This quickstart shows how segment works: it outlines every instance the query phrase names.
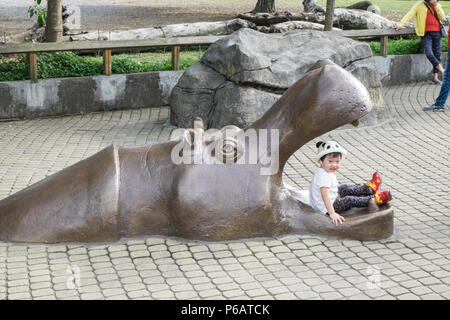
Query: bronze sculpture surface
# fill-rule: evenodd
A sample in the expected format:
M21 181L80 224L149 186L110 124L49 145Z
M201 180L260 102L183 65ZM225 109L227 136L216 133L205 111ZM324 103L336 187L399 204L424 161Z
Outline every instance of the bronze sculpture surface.
M317 212L300 200L300 192L283 184L282 179L283 167L291 155L307 142L342 125L355 122L371 110L371 102L366 88L352 75L328 60L319 62L301 79L286 91L284 95L258 120L244 130L231 126L221 130L237 133L266 130L276 130L278 139L269 143L266 149L277 146L278 162L274 172L261 174L264 165L260 163L239 163L240 159L248 159L248 142L243 146L227 136L220 141L206 134L198 140L197 133L203 131L201 127L184 131L180 139L145 147L124 149L114 145L23 190L0 201L0 240L27 242L93 242L116 241L124 237L161 235L203 240L224 240L288 234L312 234L364 240L373 240L390 237L393 232L393 210L388 204L369 212L365 209L355 209L347 213L345 223L336 227L328 217ZM174 163L174 154L181 156L187 150L193 151L188 157L200 157L200 163ZM208 153L208 144L220 142L222 153ZM222 159L231 154L225 161L212 164L205 163L212 159ZM200 143L202 153L196 153ZM176 149L181 146L189 149Z

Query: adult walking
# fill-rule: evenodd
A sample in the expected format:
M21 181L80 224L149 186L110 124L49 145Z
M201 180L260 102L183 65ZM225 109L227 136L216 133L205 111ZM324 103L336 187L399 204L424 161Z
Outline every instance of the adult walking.
M446 65L445 70L442 81L442 84L439 95L435 101L435 103L430 106L424 107L423 110L426 111L444 111L445 109L445 105L449 95L450 89L450 66L449 68L450 63L447 62ZM447 59L450 57L450 44L449 42L448 48ZM450 31L450 25L449 27L449 33Z
M440 30L440 21L445 20L445 14L441 6L438 2L440 0L425 0L417 3L413 6L407 14L403 17L398 26L395 27L395 30L399 30L406 23L414 17L416 18L415 30L417 35L421 37L422 46L428 59L433 66L433 70L434 76L432 82L436 84L443 84L439 79L438 73L444 74L444 70L440 62L441 60L441 40L442 36Z

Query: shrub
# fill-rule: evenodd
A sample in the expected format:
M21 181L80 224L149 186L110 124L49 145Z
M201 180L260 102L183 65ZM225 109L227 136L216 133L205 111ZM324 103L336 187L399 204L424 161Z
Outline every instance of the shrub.
M388 43L387 54L391 55L414 54L422 52L421 41L420 37L416 37L409 39L405 39L389 40ZM374 56L380 55L380 42L376 41L368 42L372 50ZM442 38L442 51L447 51L448 42L448 38Z
M16 60L6 61L0 60L0 81L12 81L19 80L28 79L28 65L24 55L19 55L19 58Z
M54 54L44 53L38 55L38 74L39 78L46 79L50 78L73 77L89 76L101 74L103 68L102 64L87 57L79 56L72 52L59 52Z
M76 77L101 75L103 70L103 64L102 57L80 56L72 52L59 52L54 54L48 53L42 53L38 55L38 78L43 79L67 77ZM148 54L142 54L139 59L130 58L125 54L118 55L112 57L112 72L116 74L121 74L143 72L171 70L171 58L170 53L152 53ZM25 55L19 55L18 60L6 61L0 60L0 81L12 81L29 79L28 68L28 63ZM185 57L181 57L179 63L180 69L185 70L199 60L203 52L195 52L190 54Z

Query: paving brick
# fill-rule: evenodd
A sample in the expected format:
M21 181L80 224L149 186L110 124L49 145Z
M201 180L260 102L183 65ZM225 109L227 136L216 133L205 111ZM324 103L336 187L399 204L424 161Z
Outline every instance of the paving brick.
M183 291L181 292L175 292L175 297L178 299L184 300L189 299L198 299L198 294L194 291Z
M147 246L160 245L165 243L164 239L160 238L150 238L145 241L145 242Z
M138 276L138 272L135 270L119 270L117 273L117 275L121 278L123 278L133 276Z
M127 284L142 283L143 280L138 276L131 276L127 277L121 277L120 280L123 284Z
M268 293L265 289L259 288L261 289L257 289L247 290L246 293L250 298L253 298L258 299L255 297L267 295Z
M101 282L100 285L101 288L104 289L118 288L122 287L122 284L117 280L113 281L111 281Z
M35 290L47 288L51 288L52 287L52 283L49 281L50 282L45 282L31 283L30 288L32 289L30 290Z
M243 290L239 289L236 289L232 290L223 291L223 293L222 293L225 298L230 299L235 298L241 296L245 294Z
M165 279L163 277L159 276L155 276L153 277L145 278L143 281L144 283L148 285L155 284L160 284L165 283Z
M144 289L147 287L142 283L132 283L130 284L124 284L123 287L127 292L135 291L139 291Z
M189 281L193 284L197 284L206 283L211 281L211 279L205 276L200 276L202 277L195 277L190 279Z
M128 296L132 299L140 298L145 297L150 297L150 293L146 290L135 290L137 291L132 291L127 293Z
M84 293L80 295L83 300L95 300L104 299L103 295L100 293Z
M140 250L138 251L133 251L130 253L130 257L133 258L149 257L150 255L149 251L147 250Z
M319 294L316 293L309 290L307 291L303 291L295 292L294 294L301 300L305 300L318 299L320 298Z
M170 286L164 283L159 283L161 284L151 284L147 285L147 287L148 291L153 292L161 291L166 290L170 290Z
M172 291L166 290L165 291L161 291L155 292L151 294L154 299L175 299L174 293Z
M211 299L211 297L218 296L222 294L216 289L210 289L208 290L203 290L198 293L200 297L200 298L205 299Z
M392 295L397 297L403 294L409 293L410 292L406 289L398 286L399 287L395 287L386 289L387 292Z
M31 299L31 294L28 292L21 292L19 293L14 293L8 294L8 299L11 300L25 300Z

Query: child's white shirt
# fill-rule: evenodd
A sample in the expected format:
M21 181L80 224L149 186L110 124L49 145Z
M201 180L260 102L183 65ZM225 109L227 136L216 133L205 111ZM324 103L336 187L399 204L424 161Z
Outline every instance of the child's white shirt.
M322 187L329 187L329 196L332 204L335 201L338 195L338 183L335 173L328 173L324 168L318 168L315 173L310 184L309 192L310 198L310 204L312 208L324 214L328 212L323 201L320 189Z

